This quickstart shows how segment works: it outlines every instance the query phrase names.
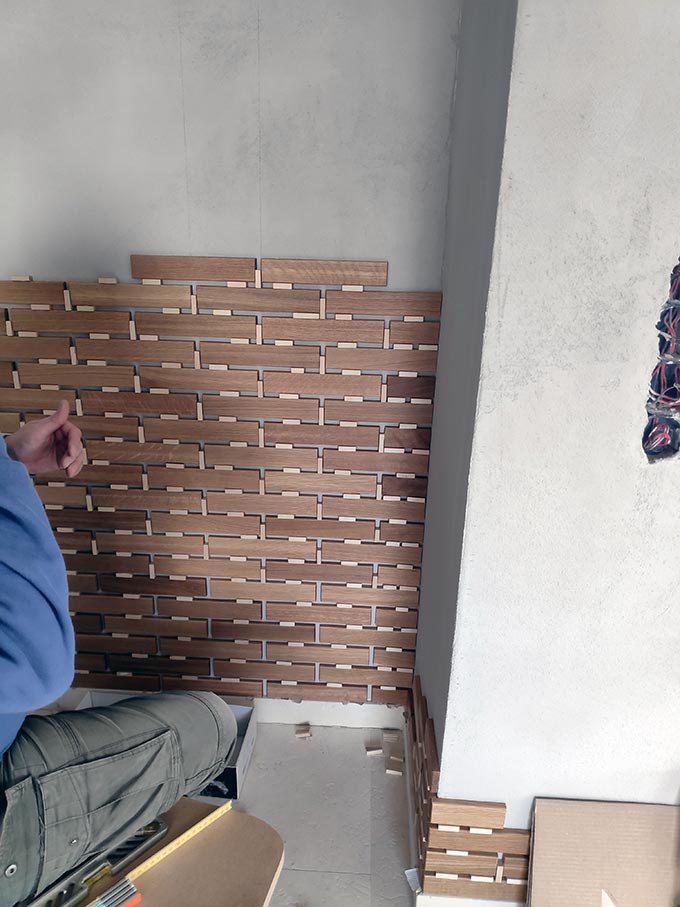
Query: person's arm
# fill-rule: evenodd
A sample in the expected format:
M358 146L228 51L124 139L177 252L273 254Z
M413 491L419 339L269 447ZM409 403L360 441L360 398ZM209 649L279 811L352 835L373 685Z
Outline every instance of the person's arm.
M39 708L59 697L72 683L74 668L74 635L68 609L68 589L64 562L46 515L23 460L30 466L30 457L43 456L44 443L36 438L38 424L48 438L55 434L47 431L51 426L48 420L42 420L29 430L21 429L6 441L0 437L0 713L15 714ZM61 466L66 472L65 458L72 458L58 449L55 463L45 459L44 468ZM76 473L81 465L79 456Z

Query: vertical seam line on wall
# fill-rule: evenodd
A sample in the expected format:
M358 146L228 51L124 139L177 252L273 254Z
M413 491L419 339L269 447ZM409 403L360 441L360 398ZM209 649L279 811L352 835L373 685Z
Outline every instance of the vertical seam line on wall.
M258 189L259 211L259 260L262 261L262 151L262 128L261 105L261 66L260 62L261 58L260 38L261 24L261 2L258 0L257 15L257 73L258 95Z
M180 79L181 95L182 121L184 152L184 170L185 180L186 210L188 242L191 246L191 216L188 165L188 150L186 120L186 111L184 77L182 26L181 19L181 4L182 0L178 0L177 7L178 40L179 48Z

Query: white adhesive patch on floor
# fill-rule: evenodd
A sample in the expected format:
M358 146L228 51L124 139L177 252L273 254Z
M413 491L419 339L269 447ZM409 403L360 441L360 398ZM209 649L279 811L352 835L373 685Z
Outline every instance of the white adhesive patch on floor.
M382 756L366 757L365 745L378 742L375 729L312 726L311 738L297 738L291 724L259 724L255 748L241 798L233 806L268 821L283 837L286 849L285 865L270 907L412 907L413 897L403 873L410 865L406 778L386 775Z

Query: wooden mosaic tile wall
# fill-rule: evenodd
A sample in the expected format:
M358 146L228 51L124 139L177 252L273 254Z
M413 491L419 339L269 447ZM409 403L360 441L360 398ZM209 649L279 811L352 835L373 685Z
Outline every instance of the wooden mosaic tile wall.
M505 828L506 805L501 803L446 799L438 796L439 766L433 723L428 715L427 701L422 692L420 678L416 676L410 693L407 714L407 727L411 750L411 779L421 883L424 893L501 901L521 902L526 900L530 843L529 830Z
M387 263L290 261L238 259L132 256L132 274L143 283L116 283L112 278L66 284L15 280L0 282L0 389L0 430L9 431L69 400L86 440L88 463L76 480L64 483L60 474L42 479L38 487L66 559L77 638L79 683L84 686L150 690L207 689L230 695L404 703L412 681L440 294L363 290L363 285L386 286ZM343 288L324 291L309 284Z

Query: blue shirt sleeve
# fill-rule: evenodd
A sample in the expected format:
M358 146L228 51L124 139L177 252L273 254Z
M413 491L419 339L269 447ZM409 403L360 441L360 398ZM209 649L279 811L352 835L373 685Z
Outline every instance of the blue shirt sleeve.
M71 684L74 671L74 634L68 611L68 588L64 562L42 504L25 467L9 457L4 439L0 436L0 714L14 714L42 707L59 697Z

